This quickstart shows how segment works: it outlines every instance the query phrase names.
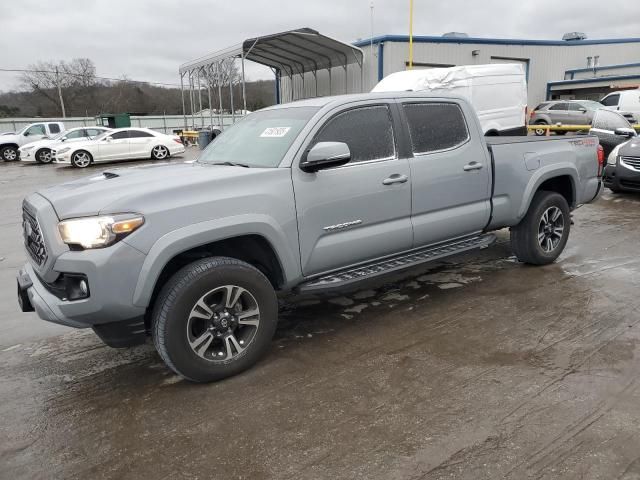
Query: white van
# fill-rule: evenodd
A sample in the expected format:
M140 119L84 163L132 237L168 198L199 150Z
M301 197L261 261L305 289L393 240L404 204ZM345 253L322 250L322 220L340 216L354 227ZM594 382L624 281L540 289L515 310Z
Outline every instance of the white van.
M634 89L632 90L626 90L610 93L600 100L600 103L608 109L622 111L632 113L637 122L640 122L640 89Z
M525 72L522 64L487 64L441 68L409 70L394 73L384 78L373 88L372 92L413 91L429 91L430 93L447 95L456 94L470 101L477 113L485 135L526 135L526 121L527 89Z

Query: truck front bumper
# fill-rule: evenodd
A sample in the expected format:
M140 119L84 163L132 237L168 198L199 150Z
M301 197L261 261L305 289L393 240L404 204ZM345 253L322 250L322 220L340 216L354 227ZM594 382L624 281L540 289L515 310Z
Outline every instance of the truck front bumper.
M146 336L144 320L146 308L133 305L133 294L145 255L124 242L102 249L66 252L57 258L53 269L59 274L58 281L51 283L45 282L37 273L31 263L26 263L17 275L18 302L23 312L35 311L41 319L55 323L77 328L91 327L107 345L118 347L140 343ZM67 284L59 280L67 278L82 278L87 282L86 295L73 299L64 288Z

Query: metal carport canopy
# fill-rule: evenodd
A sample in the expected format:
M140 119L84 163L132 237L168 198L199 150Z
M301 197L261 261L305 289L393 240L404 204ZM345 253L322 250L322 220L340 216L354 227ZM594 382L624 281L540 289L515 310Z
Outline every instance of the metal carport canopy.
M336 67L344 67L355 62L362 68L364 56L362 50L357 47L347 44L321 34L317 31L309 28L302 28L244 40L241 44L199 58L181 65L179 70L180 74L231 58L238 57L281 70L289 76Z

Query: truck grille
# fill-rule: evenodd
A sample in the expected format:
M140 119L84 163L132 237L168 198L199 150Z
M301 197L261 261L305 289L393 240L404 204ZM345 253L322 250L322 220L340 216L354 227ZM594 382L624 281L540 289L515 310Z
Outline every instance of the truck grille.
M37 220L34 215L28 210L26 205L23 205L23 233L26 250L38 266L42 266L47 260L47 253L45 244L40 227Z
M622 163L626 166L638 171L640 171L640 157L634 157L622 156L620 157L621 163Z

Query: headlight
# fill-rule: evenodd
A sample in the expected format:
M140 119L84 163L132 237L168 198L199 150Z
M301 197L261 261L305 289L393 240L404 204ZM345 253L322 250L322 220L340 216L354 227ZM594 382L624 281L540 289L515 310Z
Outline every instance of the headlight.
M608 156L607 160L607 164L610 165L616 165L617 163L618 156L615 154L618 152L613 152Z
M99 248L108 246L120 240L144 224L144 217L140 215L122 214L123 215L104 216L80 218L62 221L58 225L58 229L64 243L70 245L79 245L86 249Z
M56 151L56 154L62 154L67 152L72 148L70 147L66 147Z

